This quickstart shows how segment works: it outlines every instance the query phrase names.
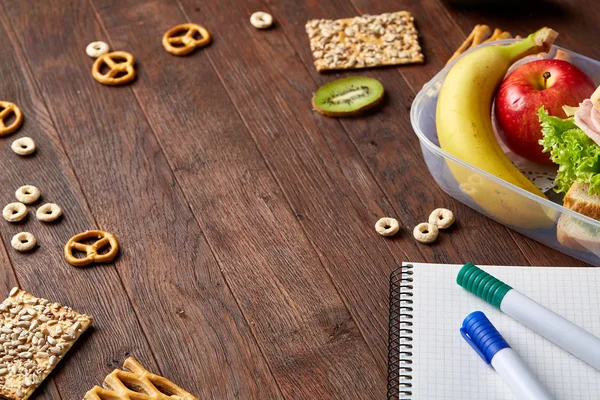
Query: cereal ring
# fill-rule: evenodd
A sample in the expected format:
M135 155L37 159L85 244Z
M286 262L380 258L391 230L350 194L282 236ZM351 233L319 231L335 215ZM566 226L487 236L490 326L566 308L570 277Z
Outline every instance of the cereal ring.
M272 26L273 22L273 18L270 14L263 12L258 11L252 14L250 18L250 21L253 26L258 29L266 29Z
M438 208L433 211L430 215L428 221L431 224L436 226L440 229L445 229L450 227L454 223L455 219L453 212L447 209L443 208Z
M197 24L191 23L186 23L174 27L168 30L164 35L162 41L163 46L167 52L177 56L182 56L190 53L196 49L208 45L211 41L211 35L205 28Z
M20 252L26 252L32 250L35 246L37 242L35 237L31 233L27 232L21 232L15 235L14 235L11 241L11 244L14 249Z
M384 217L378 220L375 225L375 229L380 235L385 236L393 236L398 232L399 228L399 224L397 220L393 218Z
M421 223L415 227L413 231L413 235L416 240L422 243L430 243L434 242L437 238L439 231L437 226L429 223Z
M24 156L32 154L36 151L36 147L35 143L31 138L27 137L23 137L16 140L12 143L11 148L16 154Z
M126 84L132 82L136 76L136 71L134 66L135 62L134 58L130 53L123 51L117 51L104 54L98 57L94 63L92 69L92 75L97 81L103 84L113 86ZM105 64L108 68L108 71L104 74L100 71Z
M27 214L27 209L25 205L19 202L14 202L16 203L11 203L5 206L2 213L5 220L12 222L17 222L22 220Z
M14 132L19 129L23 122L23 116L22 112L19 107L15 104L10 102L4 101L0 101L0 136L8 135ZM12 123L7 126L5 120L9 118L13 113L15 117Z
M16 199L25 204L31 204L36 202L40 198L41 192L36 186L26 185L21 187L15 192Z
M100 56L109 52L109 46L107 43L100 41L94 41L96 42L92 42L86 47L86 51L87 55L93 58L97 58Z
M36 216L38 220L45 222L50 222L55 220L59 218L62 214L62 210L57 204L51 203L47 203L38 208L36 212Z

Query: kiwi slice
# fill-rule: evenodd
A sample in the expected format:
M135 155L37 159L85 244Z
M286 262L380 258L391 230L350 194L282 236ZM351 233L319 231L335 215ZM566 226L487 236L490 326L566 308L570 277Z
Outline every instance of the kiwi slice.
M384 91L383 85L375 79L366 77L350 77L334 81L321 86L315 94L312 101L313 106L318 112L327 116L334 116L336 117L356 115L376 105L383 99Z

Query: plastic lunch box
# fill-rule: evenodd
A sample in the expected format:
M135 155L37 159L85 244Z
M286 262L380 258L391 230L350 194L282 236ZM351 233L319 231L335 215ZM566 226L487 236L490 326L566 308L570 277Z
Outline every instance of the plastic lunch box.
M411 107L411 122L415 132L419 139L425 161L431 174L437 183L446 193L483 214L529 237L555 249L596 266L600 266L600 222L563 207L561 201L551 189L545 194L550 198L555 198L555 202L534 195L471 165L442 150L439 145L436 128L436 108L439 91L452 63L430 80L417 95ZM570 61L590 76L596 85L600 85L600 62L556 46L542 58L554 58L558 50L564 52ZM579 241L567 247L557 241L557 227L559 223L567 223L571 226L575 225L589 233L586 240ZM509 39L484 44L479 47L512 43L516 39ZM510 158L517 166L519 161L513 153ZM531 57L520 63L532 61Z

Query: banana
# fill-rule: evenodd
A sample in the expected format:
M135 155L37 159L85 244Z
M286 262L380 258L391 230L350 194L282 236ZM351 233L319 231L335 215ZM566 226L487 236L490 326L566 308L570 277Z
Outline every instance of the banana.
M549 28L542 28L521 41L505 46L489 46L480 48L462 57L451 69L445 79L438 98L436 114L436 125L441 148L460 159L505 181L522 188L537 196L545 198L544 194L521 173L506 156L498 143L493 130L491 119L491 112L494 95L510 66L516 61L528 55L544 52L548 52L558 33ZM549 226L553 221L549 219L547 210L535 210L536 202L505 188L494 181L484 179L476 189L465 192L470 195L474 202L491 216L506 224L527 228ZM449 168L459 184L473 189L472 180L473 172L449 160Z

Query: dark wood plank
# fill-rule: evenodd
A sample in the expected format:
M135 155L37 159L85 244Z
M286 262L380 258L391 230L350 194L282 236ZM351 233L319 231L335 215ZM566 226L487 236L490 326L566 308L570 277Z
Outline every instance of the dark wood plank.
M398 67L401 77L396 72L396 67L361 71L360 74L377 78L384 83L388 93L388 102L381 111L362 119L342 120L342 124L363 156L377 180L389 195L393 203L400 201L399 213L404 213L403 218L414 225L420 221L417 216L427 216L434 206L446 206L454 210L460 218L456 235L444 235L433 260L440 261L463 262L467 260L477 260L481 263L552 265L583 265L583 263L557 252L553 251L486 218L444 194L430 177L422 158L418 141L411 127L408 112L414 93L410 87L420 88L429 73L434 74L443 67L446 58L433 57L434 61L429 61L423 66ZM339 18L357 15L357 7L346 1L327 2L291 3L280 1L270 1L270 6L276 17L316 82L322 84L334 78L331 74L319 74L314 70L304 26L306 20L314 18ZM429 23L424 26L456 26L438 5L431 5L427 1L402 5L395 1L393 5L385 1L375 3L366 2L360 12L374 14L402 9L406 9ZM356 72L342 72L339 76L356 75ZM427 49L434 45L425 46L426 59L429 60ZM450 246L443 245L446 239L451 242ZM444 47L435 41L435 48ZM416 196L406 196L406 193L416 193ZM480 246L471 246L477 242Z
M101 382L108 370L120 363L127 353L139 354L140 359L152 366L152 357L116 270L111 266L87 270L77 269L67 264L62 254L63 245L73 234L95 226L43 101L40 96L18 44L10 30L6 14L0 12L0 33L6 38L4 51L12 57L3 57L0 66L2 93L20 106L25 116L24 126L17 133L2 140L0 163L3 172L0 176L0 186L5 189L0 197L3 204L15 201L14 192L22 184L34 184L42 190L42 200L29 208L29 214L26 220L17 224L10 224L3 220L2 239L7 244L15 233L26 230L37 236L39 248L31 253L21 254L10 248L9 253L15 268L19 284L24 289L36 295L71 306L78 311L87 313L95 317L94 328L83 336L80 341L52 375L62 390L60 396L53 384L46 384L36 398L81 398L94 382ZM56 223L45 224L35 219L35 210L44 202L55 202L63 207L64 217ZM24 158L17 156L10 148L11 141L22 136L31 136L36 142L38 150L35 156Z
M70 233L89 228L93 221L84 219L86 212L77 208L75 199L67 198L60 176L44 177L43 172L38 172L39 182L51 181L54 187L43 186L59 203L69 205L61 232L55 227L42 227L59 236L37 251L38 263L28 260L27 283L40 287L40 294L61 300L98 317L98 335L92 335L98 346L86 342L74 355L83 362L72 365L78 369L57 376L63 397L71 399L79 398L94 384L101 383L103 376L130 354L142 361L149 369L163 373L201 398L234 398L242 394L257 398L279 398L279 391L241 313L182 194L130 88L115 88L103 86L93 80L90 74L92 62L84 52L87 43L105 37L88 2L72 1L43 1L33 5L19 2L5 2L8 13L34 72L57 130L99 226L116 234L123 248L116 265L136 311L124 308L121 299L125 294L112 266L77 270L65 264L59 248ZM32 171L51 170L53 155L42 135L38 133L42 146L41 153L30 161L37 166ZM39 278L43 273L55 275L63 282L69 277L73 284L62 288L49 285ZM68 26L78 35L64 35L56 26ZM87 298L95 302L93 308L85 307ZM144 333L138 327L135 313L141 321ZM43 124L37 128L42 132L51 129ZM155 356L145 343L147 336ZM26 114L32 114L32 107L25 107ZM56 266L49 273L46 265ZM35 92L31 84L27 91Z
M260 110L256 113L268 119L261 125L247 119L249 108L240 106L238 97L231 102L219 79L245 66L235 61L255 48L241 49L230 36L241 27L236 23L224 24L225 35L217 28L218 18L211 16L195 20L205 25L214 35L214 44L186 58L172 57L161 48L160 37L169 27L186 21L178 8L164 1L141 5L134 1L118 1L97 0L98 10L116 47L135 46L138 58L144 61L135 91L175 170L177 175L241 305L254 325L256 336L285 395L291 398L375 398L383 394L385 383L385 358L375 360L296 219L326 218L320 229L337 238L355 231L356 221L348 227L327 212L343 197L335 193L328 171L311 166L321 162L308 152L303 159L295 155L302 150L277 144L287 142L286 136L298 130L297 118L284 108L289 106L282 100L268 103L275 113L267 116ZM254 134L259 130L270 137L273 146L282 152L279 157L291 159L289 166L270 165L274 175L288 174L294 176L294 189L289 181L283 194L247 130ZM339 265L347 263L344 251L359 255L357 250L343 250L359 243L350 237L342 242L335 242L339 248L331 254L333 244L320 254L322 260L340 255ZM301 203L292 201L292 208L286 200L287 191L311 197ZM256 83L251 75L237 88L241 92L254 91ZM385 298L378 296L379 302L372 312L382 316L386 310ZM205 2L202 6L213 13L218 8L222 12L227 5ZM230 48L238 55L224 58L221 54L223 48ZM370 269L373 262L361 255L363 269ZM381 319L376 321L379 336L386 336ZM314 203L315 186L323 191ZM387 260L388 271L398 262ZM385 274L381 274L381 287L386 285ZM359 279L351 272L346 279ZM385 243L379 240L378 245L385 251ZM262 98L254 107L264 105ZM369 277L362 280L375 285ZM131 30L130 26L140 26L139 30ZM354 213L350 205L344 211ZM213 73L213 63L220 75ZM249 25L245 15L242 24ZM241 120L235 110L243 114Z
M390 272L406 259L422 259L421 251L405 230L396 240L387 240L377 235L373 227L378 218L389 213L396 214L337 121L320 117L311 110L310 99L314 84L281 31L258 31L246 22L252 11L261 8L260 2L230 3L231 12L225 14L220 12L223 2L205 2L197 13L190 2L182 1L191 18L213 22L215 38L229 45L212 46L210 54L217 70L239 112L283 190L320 257L374 352L381 368L385 368L387 349L387 323L388 277ZM227 21L241 21L244 34L239 38L240 26Z

